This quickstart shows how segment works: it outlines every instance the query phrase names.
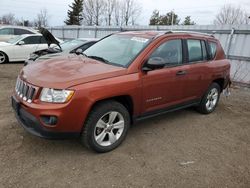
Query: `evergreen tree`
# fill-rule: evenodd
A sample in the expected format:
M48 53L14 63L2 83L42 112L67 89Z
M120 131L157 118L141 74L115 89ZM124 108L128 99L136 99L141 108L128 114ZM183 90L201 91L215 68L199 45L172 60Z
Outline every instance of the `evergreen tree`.
M154 10L150 19L150 21L149 25L159 25L160 18L159 11L158 10Z
M75 1L71 4L73 5L69 5L70 8L67 13L68 15L68 19L64 22L68 25L81 25L81 21L83 20L83 14L82 16L83 8L83 0L73 0Z
M150 19L150 25L172 25L172 20L173 18L173 23L174 25L178 25L180 21L180 18L179 20L178 15L171 11L164 15L160 15L158 10L154 10L152 15Z
M185 16L185 19L183 23L181 24L186 25L195 25L195 22L193 21L191 21L191 16L187 16L186 18Z

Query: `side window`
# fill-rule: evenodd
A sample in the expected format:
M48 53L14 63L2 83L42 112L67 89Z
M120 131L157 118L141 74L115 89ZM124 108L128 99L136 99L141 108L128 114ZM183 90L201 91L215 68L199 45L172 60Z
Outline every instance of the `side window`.
M41 40L41 36L30 36L24 39L23 40L25 44L40 44Z
M14 35L18 35L27 34L31 34L33 33L29 31L24 29L21 29L17 28L19 29L14 29Z
M177 65L182 63L182 42L179 38L178 40L173 40L167 41L159 46L151 55L150 58L155 57L161 58L166 62L166 66L168 66Z
M43 36L42 35L40 43L42 44L46 44L47 42Z
M188 50L189 58L189 62L191 62L202 61L203 59L202 51L201 42L200 40L187 40Z
M4 29L0 29L0 35L13 35L13 29L11 28L2 28Z
M217 48L217 44L214 42L209 42L211 41L208 42L210 54L211 59L214 59L216 54Z

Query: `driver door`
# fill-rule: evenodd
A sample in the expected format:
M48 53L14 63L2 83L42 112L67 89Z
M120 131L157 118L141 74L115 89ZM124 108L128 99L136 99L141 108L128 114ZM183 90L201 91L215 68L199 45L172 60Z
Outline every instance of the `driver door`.
M182 44L182 39L171 39L173 40L168 40L161 43L158 46L149 57L148 59L158 57L156 58L161 58L166 62L165 67L158 69L148 71L144 73L142 77L143 89L143 112L146 113L148 112L166 108L173 105L178 104L182 102L183 92L183 87L185 83L185 75L186 67L183 63Z

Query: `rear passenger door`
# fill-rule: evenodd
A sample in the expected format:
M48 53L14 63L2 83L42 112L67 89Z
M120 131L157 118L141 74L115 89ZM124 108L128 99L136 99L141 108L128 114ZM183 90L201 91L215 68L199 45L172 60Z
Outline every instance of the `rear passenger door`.
M207 50L207 45L205 40L202 39L190 38L185 39L187 59L186 65L187 63L188 67L186 78L186 84L184 85L183 92L183 96L187 101L189 100L193 100L199 98L203 95L207 88L209 84L210 80L207 75L209 75L207 73L209 70L208 64L209 62L209 58Z

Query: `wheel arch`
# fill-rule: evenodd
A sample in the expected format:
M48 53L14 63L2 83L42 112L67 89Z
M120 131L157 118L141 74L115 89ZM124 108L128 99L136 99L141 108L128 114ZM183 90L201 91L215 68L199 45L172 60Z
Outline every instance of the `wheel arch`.
M223 78L218 78L212 81L214 82L211 83L217 83L220 87L221 90L219 91L222 92L224 88L225 79Z
M101 99L96 101L92 104L90 109L89 112L91 112L91 111L96 105L105 101L113 100L118 102L122 104L128 111L130 116L131 122L132 124L133 122L134 107L134 103L132 97L129 95L118 95L120 96L115 96L107 98Z

